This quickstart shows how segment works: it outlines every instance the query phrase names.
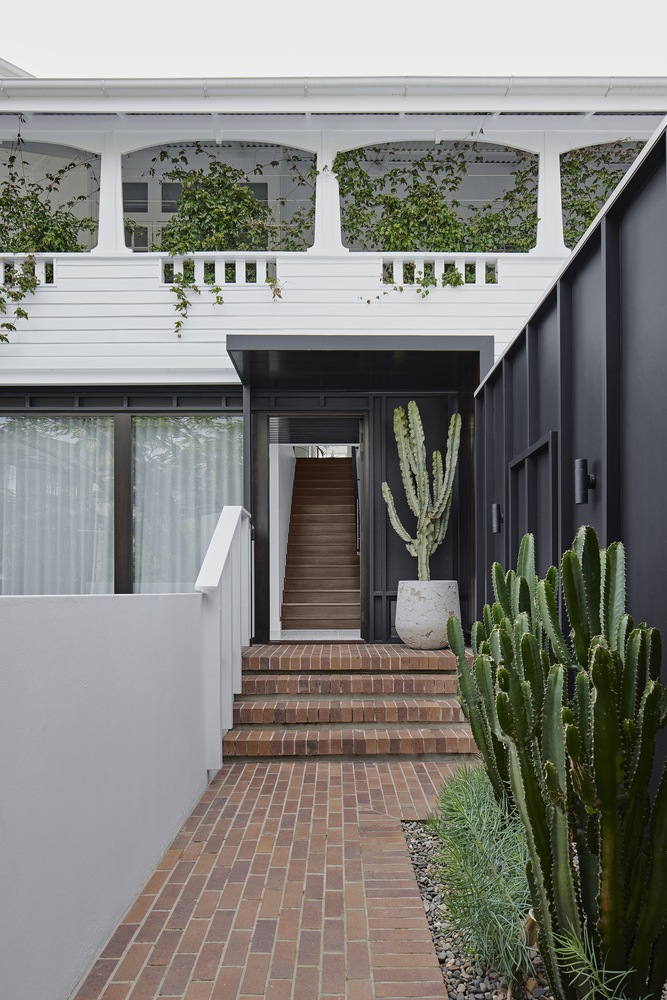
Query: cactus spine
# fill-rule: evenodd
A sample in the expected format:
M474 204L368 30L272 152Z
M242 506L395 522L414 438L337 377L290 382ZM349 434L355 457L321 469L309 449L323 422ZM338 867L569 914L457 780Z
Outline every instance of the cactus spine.
M432 487L427 466L424 431L417 404L412 400L408 405L407 416L403 407L395 408L393 422L402 479L409 507L417 519L416 533L413 539L399 520L391 491L387 483L382 482L382 492L393 528L406 545L407 551L418 559L418 580L423 581L430 580L430 557L444 540L448 525L453 495L453 483L457 462L461 429L461 416L453 413L450 421L444 470L441 451L434 451L432 461Z
M496 794L517 811L525 827L530 854L529 879L539 931L540 948L554 995L563 1000L584 1000L591 988L561 960L565 938L584 946L589 935L599 968L626 973L624 995L629 998L659 998L667 973L667 766L663 763L659 790L652 802L649 790L658 730L667 724L667 693L660 685L661 640L659 632L642 624L636 628L625 610L625 552L618 542L601 551L593 528L581 528L561 563L562 588L571 630L568 643L557 618L558 575L553 566L543 581L535 575L533 539L527 535L522 542L517 571L504 574L498 564L493 565L494 605L472 629L474 666L469 666L459 621L451 618L448 624L449 643L459 659L460 698Z

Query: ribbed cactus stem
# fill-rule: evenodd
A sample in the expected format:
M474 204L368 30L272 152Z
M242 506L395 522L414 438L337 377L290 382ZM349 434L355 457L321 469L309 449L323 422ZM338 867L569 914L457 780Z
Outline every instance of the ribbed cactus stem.
M432 461L432 485L427 467L424 431L416 402L410 401L407 412L400 406L394 410L394 430L397 446L401 475L408 505L418 521L414 539L405 529L398 516L391 490L386 482L381 485L391 524L401 539L405 542L408 552L418 559L418 580L424 581L430 580L430 557L445 539L453 497L453 484L460 442L461 416L455 413L450 420L444 469L441 452L435 450Z
M515 574L495 564L491 575L496 602L473 627L474 669L470 670L459 625L449 622L450 644L457 655L460 699L497 795L510 798L525 827L531 860L529 876L538 925L541 953L554 995L564 1000L588 1000L594 991L585 972L575 972L562 955L565 938L581 952L589 935L597 968L629 981L615 996L658 1000L667 974L667 767L663 762L660 790L652 802L650 776L661 769L655 758L657 732L667 724L667 697L659 681L661 642L658 631L641 624L636 630L625 610L625 551L619 542L601 550L592 527L582 527L562 562L562 592L570 628L566 640L558 612L560 585L553 566L543 580L536 577L534 539L524 537ZM507 747L509 769L503 769Z

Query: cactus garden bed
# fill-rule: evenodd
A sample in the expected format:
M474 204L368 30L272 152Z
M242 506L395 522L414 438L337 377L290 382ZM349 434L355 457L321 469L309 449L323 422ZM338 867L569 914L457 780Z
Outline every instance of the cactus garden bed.
M438 865L434 862L442 845L427 824L416 822L404 822L403 826L407 844L434 946L450 1000L508 1000L509 982L502 972L471 958L461 947L461 936L452 923L447 902L447 891L441 880ZM514 987L509 996L519 997L521 993L536 1000L551 1000L551 995L536 952L534 974L527 976L521 988Z

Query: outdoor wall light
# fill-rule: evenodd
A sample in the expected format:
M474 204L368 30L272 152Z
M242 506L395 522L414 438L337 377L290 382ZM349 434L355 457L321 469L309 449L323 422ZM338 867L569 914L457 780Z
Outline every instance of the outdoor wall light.
M595 488L596 484L596 478L588 473L588 459L575 459L574 466L575 504L588 504L588 491Z
M501 510L501 506L498 502L491 505L491 529L492 533L500 533L502 529L503 516Z

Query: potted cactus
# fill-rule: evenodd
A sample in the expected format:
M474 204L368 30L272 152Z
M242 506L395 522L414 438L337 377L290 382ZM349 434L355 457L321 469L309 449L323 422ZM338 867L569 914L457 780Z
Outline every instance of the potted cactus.
M447 645L447 620L452 613L460 618L458 581L430 579L430 557L443 542L447 531L453 496L453 484L460 442L461 418L458 413L453 414L449 426L445 465L440 450L433 453L431 483L426 462L424 431L417 404L411 400L407 412L401 406L394 410L394 428L402 477L408 504L417 519L415 538L410 535L399 520L391 490L385 481L382 485L382 493L387 505L390 522L410 553L418 559L418 581L399 581L395 624L398 635L409 647L422 649L439 649Z

